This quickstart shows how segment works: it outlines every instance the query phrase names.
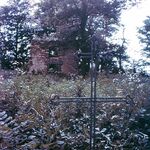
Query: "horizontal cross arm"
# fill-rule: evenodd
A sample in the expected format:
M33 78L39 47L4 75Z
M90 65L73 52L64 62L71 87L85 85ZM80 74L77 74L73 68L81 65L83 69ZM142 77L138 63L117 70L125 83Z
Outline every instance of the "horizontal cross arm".
M78 57L83 58L90 58L92 54L93 53L80 53L79 52Z
M100 100L107 100L118 99L118 100L122 99L126 99L126 97L98 97L94 98L88 97L61 97L58 99L63 100L78 100L76 99L85 100L93 99Z
M66 103L73 102L73 103L80 102L90 102L88 103L93 102L100 103L104 102L102 103L115 102L122 103L133 104L133 100L131 98L127 97L98 97L94 98L88 97L58 97L60 98L53 100L56 102L62 103Z

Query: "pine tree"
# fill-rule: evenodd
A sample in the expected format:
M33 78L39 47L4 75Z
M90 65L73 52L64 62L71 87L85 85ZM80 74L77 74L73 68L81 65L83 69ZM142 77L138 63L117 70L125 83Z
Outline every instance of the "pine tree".
M139 32L140 36L139 37L140 41L143 45L143 53L146 57L147 59L148 57L147 61L150 57L150 16L148 16L146 20L144 22L144 26L143 27L139 29ZM147 64L148 63L149 65L148 61L147 63L144 64Z
M26 0L11 0L8 4L7 6L4 6L0 8L0 12L1 14L0 18L1 22L0 31L0 38L1 42L0 46L0 50L2 54L2 68L9 68L13 69L17 67L23 67L26 63L28 61L29 49L29 45L32 35L30 31L30 25L29 20L30 22L29 13L29 2Z

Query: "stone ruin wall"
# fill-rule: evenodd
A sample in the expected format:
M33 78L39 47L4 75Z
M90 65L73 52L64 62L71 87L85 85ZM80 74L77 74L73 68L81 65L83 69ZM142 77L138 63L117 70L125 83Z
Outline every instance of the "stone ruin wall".
M42 49L38 43L34 42L32 42L30 54L30 57L28 67L29 70L28 71L29 74L37 74L41 73L43 74L47 74L48 68L48 53L44 50L46 49Z
M56 57L49 57L48 50L48 45L46 42L46 47L41 46L41 43L39 42L32 42L31 50L30 54L30 58L28 68L28 73L31 74L48 74L48 68L49 64L53 64L60 65L61 63L61 73L65 75L74 75L78 74L78 70L77 57L74 53L74 51L69 49L64 51L63 55L61 54L60 56Z

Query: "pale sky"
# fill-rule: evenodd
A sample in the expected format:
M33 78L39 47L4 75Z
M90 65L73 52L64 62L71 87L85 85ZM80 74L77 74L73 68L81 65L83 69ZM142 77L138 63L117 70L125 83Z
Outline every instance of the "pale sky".
M137 37L138 36L137 29L143 26L143 22L146 18L146 16L150 15L150 0L142 0L142 3L136 6L131 8L130 10L123 12L122 17L122 24L126 25L125 26L125 36L128 40L128 45L129 43L128 50L128 54L134 58L135 60L139 60L137 59L141 58L140 51L141 53L140 49L141 49L139 41Z
M146 18L146 16L150 15L150 0L142 0L142 3L138 4L137 6L133 7L130 9L123 12L122 16L121 23L125 25L125 37L128 41L128 51L127 51L129 55L130 56L134 59L137 60L141 57L140 52L140 45L139 41L137 37L137 28L142 26L143 24L143 22ZM8 0L0 0L0 5L4 5L7 1ZM31 0L32 2L33 3L38 1L40 0Z

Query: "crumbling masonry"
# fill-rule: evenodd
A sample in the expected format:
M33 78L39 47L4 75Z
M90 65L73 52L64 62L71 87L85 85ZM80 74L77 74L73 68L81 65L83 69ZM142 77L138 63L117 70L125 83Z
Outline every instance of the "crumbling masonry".
M28 73L33 74L48 74L50 71L50 66L52 65L56 67L57 67L57 72L61 73L65 75L74 75L78 74L78 59L76 55L73 53L75 52L73 49L69 48L64 48L64 46L59 46L61 45L60 42L56 41L37 40L33 40L31 45L30 56L28 67ZM50 52L57 53L57 55L50 55Z

